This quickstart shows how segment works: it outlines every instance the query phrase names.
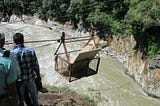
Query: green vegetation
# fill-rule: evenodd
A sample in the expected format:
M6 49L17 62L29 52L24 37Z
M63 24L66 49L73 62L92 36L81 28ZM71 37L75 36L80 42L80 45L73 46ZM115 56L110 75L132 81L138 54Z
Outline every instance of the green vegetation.
M144 1L138 0L126 0L127 5L128 3L129 9L126 15L125 14L124 22L127 23L127 26L130 30L131 34L133 34L137 42L135 49L139 49L142 50L143 53L150 56L154 56L155 54L160 52L160 29L159 31L160 25L160 1L158 0L152 0L152 2L149 0L142 0Z
M96 103L101 102L99 101L104 101L108 102L108 99L105 97L101 96L101 92L99 90L92 88L88 88L88 91L91 92L96 92L95 95L93 95L89 97L88 96L88 100L92 100Z
M97 103L101 101L105 101L108 102L108 99L106 98L101 96L101 93L97 90L90 88L88 88L88 91L91 92L97 92L93 95L88 96L90 95L79 94L82 96L88 101L94 103L96 106L96 102ZM58 87L58 89L64 92L66 92L72 94L78 94L76 92L71 89L67 86L61 86L63 87Z
M56 89L57 90L60 92L63 92L68 93L74 95L80 95L85 98L86 101L91 102L95 105L96 105L96 103L101 101L104 100L108 101L105 97L105 100L104 97L102 97L98 95L98 97L96 94L96 97L91 96L82 94L78 94L73 90L71 89L66 85L58 87L47 85L44 86L44 87L50 90Z
M81 22L84 28L88 29L89 28L94 28L100 32L98 34L101 38L106 37L111 34L124 36L122 35L134 35L134 37L137 42L136 46L135 47L136 50L141 50L144 54L145 55L149 56L153 56L158 53L160 53L160 17L160 0L151 0L153 1L147 0L26 0L1 0L0 3L0 11L1 17L5 17L8 13L9 16L14 13L20 16L20 15L24 14L28 15L32 15L35 13L41 14L45 14L48 18L56 20L63 23L67 21L71 21L74 27L74 28L78 28L77 24Z

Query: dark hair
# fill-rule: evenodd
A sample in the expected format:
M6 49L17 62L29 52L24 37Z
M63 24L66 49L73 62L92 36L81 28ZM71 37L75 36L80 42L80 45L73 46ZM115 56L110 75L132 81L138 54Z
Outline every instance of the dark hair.
M22 33L15 33L13 36L13 40L15 44L24 44L24 38Z
M5 41L5 34L4 33L0 33L0 47L1 49L4 45Z

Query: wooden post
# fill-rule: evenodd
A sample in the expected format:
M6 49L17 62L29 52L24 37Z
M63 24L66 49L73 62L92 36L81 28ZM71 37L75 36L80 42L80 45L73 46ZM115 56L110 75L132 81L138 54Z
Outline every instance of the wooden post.
M70 57L68 53L67 48L65 42L65 34L66 33L62 32L61 41L63 44L64 49L66 56L69 67L68 71L69 69L69 82L71 82L71 69L72 67L70 63Z
M72 65L70 63L68 67L69 73L69 82L71 82L71 77L72 71L71 73L72 67Z
M100 57L98 57L98 60L96 70L96 74L98 72L100 61Z
M55 70L58 71L58 55L55 55Z

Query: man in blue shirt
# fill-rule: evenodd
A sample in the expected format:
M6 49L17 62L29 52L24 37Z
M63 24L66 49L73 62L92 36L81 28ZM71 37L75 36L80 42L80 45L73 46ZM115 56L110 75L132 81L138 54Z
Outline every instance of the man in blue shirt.
M17 61L13 61L13 58L10 58L9 52L8 51L7 55L5 55L3 47L5 42L5 37L3 33L0 33L0 106L18 106L18 99L16 87L16 82L18 75L19 68L18 64L14 63L15 62Z
M24 46L24 38L23 34L19 33L17 33L13 35L13 39L15 46L15 47L12 51L11 49L11 54L15 57L19 64L20 68L20 79L22 79L18 82L20 82L19 86L20 98L20 105L23 106L24 106L25 97L24 94L25 89L27 88L32 99L34 104L34 106L39 106L38 99L38 93L36 88L35 79L36 77L40 77L39 70L39 66L37 58L35 52L33 48L28 48Z

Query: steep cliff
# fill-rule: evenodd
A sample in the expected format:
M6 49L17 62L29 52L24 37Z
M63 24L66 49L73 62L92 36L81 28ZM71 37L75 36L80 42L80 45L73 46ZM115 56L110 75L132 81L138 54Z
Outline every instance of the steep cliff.
M139 84L148 95L158 98L160 98L160 55L157 55L153 58L152 59L148 58L143 58L143 55L141 51L138 51L134 50L134 45L135 47L136 42L133 36L128 37L123 37L113 36L113 39L108 49L108 53L113 57L119 60L123 65L127 69L125 73L131 77L137 84Z

